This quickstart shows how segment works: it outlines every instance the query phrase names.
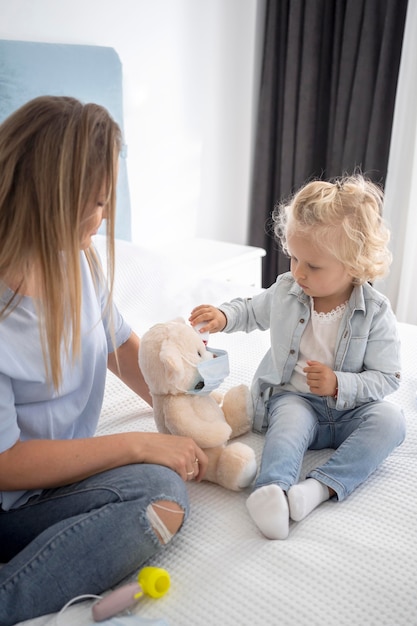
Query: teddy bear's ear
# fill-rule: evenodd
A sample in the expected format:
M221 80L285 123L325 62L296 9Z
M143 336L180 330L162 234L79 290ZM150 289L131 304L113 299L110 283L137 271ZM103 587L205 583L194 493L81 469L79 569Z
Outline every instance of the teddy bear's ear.
M181 380L184 374L184 364L180 352L173 342L169 339L163 341L161 345L160 355L160 359L165 369L167 377L170 383L174 383L178 380Z

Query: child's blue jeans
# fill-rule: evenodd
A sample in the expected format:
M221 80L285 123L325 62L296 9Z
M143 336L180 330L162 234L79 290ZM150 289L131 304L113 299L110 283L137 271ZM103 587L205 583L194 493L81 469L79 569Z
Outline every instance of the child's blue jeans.
M342 500L370 476L397 446L401 444L405 436L405 419L401 408L388 401L380 401L370 402L351 410L341 411L330 408L325 397L308 394L286 392L273 395L267 406L268 414L268 424L260 471L256 481L255 489L270 484L276 484L286 491L299 480L304 455L308 449L315 450L331 448L336 450L327 462L309 473L309 477L313 477L331 488L336 492L338 500Z
M55 489L46 490L21 507L7 512L0 510L0 562L9 561L0 568L0 625L7 626L41 615L58 611L72 598L85 594L100 594L134 573L163 546L147 518L146 509L149 504L163 500L176 502L188 514L188 503L186 485L176 473L165 467L157 465L138 464L125 466L96 475L78 483Z

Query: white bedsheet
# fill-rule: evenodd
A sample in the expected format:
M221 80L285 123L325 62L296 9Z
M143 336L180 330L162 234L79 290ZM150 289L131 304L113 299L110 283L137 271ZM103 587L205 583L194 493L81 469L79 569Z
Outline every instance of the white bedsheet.
M143 598L133 612L143 618L162 618L171 626L276 626L417 626L417 326L400 324L403 347L403 380L400 388L389 400L401 404L407 417L408 431L406 440L365 484L360 487L343 503L326 502L299 524L291 523L289 538L284 541L267 541L254 526L247 513L245 503L248 492L234 493L209 483L189 484L191 515L180 535L149 563L169 570L172 588L162 599ZM189 269L169 264L168 269L155 257L128 244L118 243L118 263L116 299L120 308L137 332L142 333L153 323L188 314L191 307L204 301L216 304L231 296L246 294L235 287L214 284L203 277L193 276ZM136 430L155 430L151 409L126 388L113 376L109 374L99 433ZM210 346L228 349L231 371L224 388L243 382L249 385L256 366L268 346L268 333L255 332L251 334L216 335L210 336ZM91 600L70 607L61 617L47 616L26 622L32 626L91 625ZM308 452L304 465L304 472L327 456L329 451ZM254 448L260 459L263 436L251 433L241 438Z

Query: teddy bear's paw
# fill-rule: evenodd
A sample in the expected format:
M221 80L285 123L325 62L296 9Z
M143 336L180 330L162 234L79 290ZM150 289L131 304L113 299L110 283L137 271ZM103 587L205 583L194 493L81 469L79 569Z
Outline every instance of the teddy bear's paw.
M235 491L239 491L250 485L256 476L257 468L255 453L249 446L240 442L234 442L223 449L217 465L217 482L226 488Z
M228 390L224 397L223 402L222 409L226 420L232 429L231 439L244 434L251 429L253 422L253 405L250 390L246 385L242 384Z
M256 460L254 454L252 459L247 461L246 465L242 469L238 482L238 489L240 490L244 489L250 485L251 485L256 476L257 470L257 465Z

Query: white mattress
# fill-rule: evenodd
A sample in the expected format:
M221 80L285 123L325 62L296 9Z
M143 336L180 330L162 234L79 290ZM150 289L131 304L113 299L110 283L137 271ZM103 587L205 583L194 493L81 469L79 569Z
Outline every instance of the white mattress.
M260 534L248 516L245 505L248 492L234 493L209 483L189 484L191 515L183 530L167 549L157 555L150 564L168 569L172 585L166 596L157 600L143 598L132 612L139 618L163 618L169 626L253 626L417 626L417 326L400 324L403 347L403 379L400 389L389 398L403 407L407 417L408 433L406 440L372 476L343 503L326 502L301 523L291 523L289 538L284 541L269 541ZM118 242L116 300L121 310L140 335L154 322L167 320L180 315L187 316L192 306L204 302L218 304L230 296L245 295L241 288L213 283L203 277L194 276L188 268L177 266L130 244ZM151 409L110 374L98 433L155 429ZM223 388L243 382L249 385L256 366L268 346L268 333L255 332L251 334L212 335L208 345L228 349L231 373ZM47 616L24 623L33 626L91 625L91 600L72 606L59 616ZM304 472L327 456L329 451L308 452L304 465ZM253 447L260 459L263 436L251 433L240 438Z

